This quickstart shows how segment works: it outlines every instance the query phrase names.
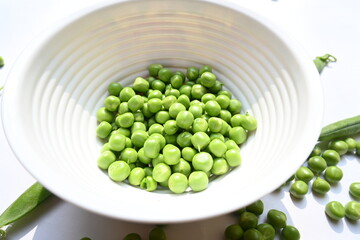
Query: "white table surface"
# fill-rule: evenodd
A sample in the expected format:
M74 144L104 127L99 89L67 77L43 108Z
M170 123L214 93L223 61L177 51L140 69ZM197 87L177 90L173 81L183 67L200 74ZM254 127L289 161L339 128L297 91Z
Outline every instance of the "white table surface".
M360 63L359 59L360 49L360 0L276 0L233 0L263 15L281 27L296 39L306 50L311 57L329 53L337 57L338 62L325 69L321 77L325 101L323 125L345 118L360 114L359 98L360 80ZM154 225L139 224L111 219L93 214L54 197L42 205L35 211L11 226L8 230L8 240L26 239L47 240L78 240L83 237L89 237L93 240L109 240L122 239L124 235L130 232L137 232L147 239L147 233ZM345 203L353 199L348 194L349 183L360 181L360 158L349 155L343 157L339 165L344 171L344 179L324 197L314 196L311 192L302 200L298 201L290 197L286 187L281 190L263 197L266 211L272 208L284 211L288 217L288 224L298 227L304 240L339 240L360 239L360 221L352 222L345 219L337 223L329 220L324 213L325 203L335 200ZM41 31L63 17L80 9L98 2L98 0L31 0L0 0L0 54L5 60L5 67L0 70L0 84L4 83L7 74L24 47ZM1 124L0 137L0 213L35 181L15 158L7 142ZM191 239L223 240L223 231L226 226L237 221L230 214L214 218L195 222L168 225L166 229L169 240ZM264 221L265 213L259 221Z

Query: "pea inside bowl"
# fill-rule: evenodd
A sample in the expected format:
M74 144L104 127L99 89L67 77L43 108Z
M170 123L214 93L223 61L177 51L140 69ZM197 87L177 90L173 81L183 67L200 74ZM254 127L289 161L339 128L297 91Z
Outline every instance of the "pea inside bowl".
M180 222L201 219L231 212L256 200L279 187L303 162L309 154L319 135L322 121L322 93L317 71L311 60L297 44L280 30L261 17L239 6L224 2L176 0L172 1L112 1L100 4L71 16L42 34L25 50L8 76L2 101L2 113L5 132L13 151L25 168L42 184L56 195L80 207L106 216L138 222L159 223ZM200 67L206 64L212 66L216 75L241 103L243 112L248 112L258 120L258 128L241 148L242 164L229 173L210 182L206 190L195 193L191 191L180 194L163 191L148 192L124 183L115 183L98 168L97 161L102 143L96 136L97 119L96 114L106 97L109 83L118 81L125 86L129 85L139 76L147 76L147 65L158 62L174 71L184 70L190 66ZM213 205L212 201L221 201L224 203Z

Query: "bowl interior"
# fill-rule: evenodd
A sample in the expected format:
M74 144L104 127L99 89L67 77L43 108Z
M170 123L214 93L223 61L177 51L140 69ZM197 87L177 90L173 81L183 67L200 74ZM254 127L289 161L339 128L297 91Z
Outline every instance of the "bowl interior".
M277 188L302 164L315 143L321 128L322 114L322 94L317 72L311 61L295 43L283 33L260 17L239 6L211 1L193 1L185 0L166 1L133 1L107 2L69 17L45 33L26 49L9 75L3 97L2 113L5 130L12 149L26 169L40 182L59 197L91 211L112 217L141 222L177 222L200 219L226 213L249 204ZM178 195L161 192L147 192L123 183L114 183L97 166L96 161L102 144L96 137L96 111L102 104L108 83L116 81L128 86L137 76L147 76L146 67L152 63L160 63L174 70L183 70L190 66L212 65L215 73L243 104L243 112L249 112L258 119L258 128L241 149L243 164L224 176L212 181L207 190L197 193L190 192Z

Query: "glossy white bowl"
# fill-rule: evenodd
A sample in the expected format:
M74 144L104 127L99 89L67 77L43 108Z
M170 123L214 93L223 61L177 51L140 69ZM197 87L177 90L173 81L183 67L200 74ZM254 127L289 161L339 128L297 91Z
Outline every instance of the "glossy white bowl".
M8 76L2 101L3 122L7 138L16 156L26 169L41 183L59 197L82 208L107 216L132 221L155 223L166 223L196 220L227 213L249 204L276 189L302 164L314 146L322 126L323 98L318 74L312 61L296 43L274 25L244 8L224 1L158 0L114 1L102 3L71 16L44 32L22 54ZM189 66L211 65L217 75L243 104L243 111L252 113L258 119L258 129L241 149L243 164L228 174L213 181L205 191L197 193L190 192L178 195L165 192L149 192L124 184L117 184L111 181L106 174L96 166L101 144L94 133L97 125L95 114L105 98L107 85L114 81L120 81L126 86L138 76L146 76L146 66L151 63L160 63L173 69L184 69Z

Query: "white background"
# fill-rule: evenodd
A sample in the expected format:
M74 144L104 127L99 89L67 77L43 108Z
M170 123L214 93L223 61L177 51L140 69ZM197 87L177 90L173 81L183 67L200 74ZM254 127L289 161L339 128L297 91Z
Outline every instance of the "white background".
M360 64L360 1L354 0L252 0L233 1L259 13L278 25L295 38L305 49L309 56L313 57L329 53L337 57L338 62L325 69L321 77L325 101L323 125L339 120L360 114L360 78L359 74ZM147 233L154 226L115 220L93 214L53 197L32 213L8 228L8 240L28 239L47 240L77 240L86 236L96 240L109 240L122 239L128 232L137 232L147 239ZM348 192L349 183L360 181L360 158L349 155L343 157L339 165L344 170L344 177L340 184L334 186L326 196L314 196L310 191L303 200L296 200L290 197L286 187L262 198L265 205L265 212L272 208L284 211L288 216L288 223L297 227L300 231L303 239L333 240L338 239L347 240L360 238L360 221L352 222L345 219L338 222L331 221L324 215L324 208L327 202L337 200L345 204L352 199ZM53 23L82 8L95 4L99 0L31 0L0 0L0 54L5 60L5 67L0 70L0 85L5 82L6 76L24 47L38 34ZM4 211L17 197L35 181L24 169L13 155L1 127L0 134L0 212ZM166 229L169 240L192 239L216 240L223 239L223 231L227 225L237 222L233 216L225 215L202 221L169 225ZM208 201L210 209L215 204L227 204L225 202ZM265 221L263 213L260 221Z

